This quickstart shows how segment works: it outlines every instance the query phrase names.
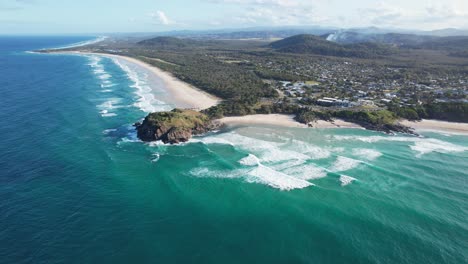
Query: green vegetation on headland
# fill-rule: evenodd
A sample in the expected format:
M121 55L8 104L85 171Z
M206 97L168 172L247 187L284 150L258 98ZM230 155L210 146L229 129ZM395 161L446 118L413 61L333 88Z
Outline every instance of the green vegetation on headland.
M188 141L193 135L202 134L207 132L217 127L206 115L193 110L187 110L175 109L171 111L151 113L147 115L143 122L135 124L138 138L144 141L148 142L161 140L165 143L175 144Z

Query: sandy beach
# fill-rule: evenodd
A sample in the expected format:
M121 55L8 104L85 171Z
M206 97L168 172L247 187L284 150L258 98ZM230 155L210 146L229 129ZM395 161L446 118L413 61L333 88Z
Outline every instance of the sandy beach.
M87 55L95 55L122 60L138 65L147 69L163 81L165 85L165 90L172 96L170 96L174 101L173 103L180 108L192 108L198 110L206 109L217 104L222 100L178 79L171 74L151 65L137 59L124 56L100 53L82 52L65 52L68 53Z
M147 69L164 82L166 91L170 94L170 98L177 107L182 108L192 108L198 110L206 109L219 103L222 100L178 79L171 74L151 65L137 59L129 57L102 53L82 52L63 52L70 54L91 55L95 55L122 60L138 65ZM295 121L293 115L273 114L259 114L236 117L226 117L218 120L228 125L270 125L286 127L295 127L304 128L308 127L317 128L363 128L359 125L338 119L331 122L322 120L318 120L307 125ZM462 134L468 134L468 123L460 123L432 120L424 120L415 122L401 119L400 124L413 128L416 131L435 131Z
M329 121L319 120L311 123L310 126L310 127L317 128L361 128L363 127L359 125L354 123L343 121L345 120L338 119L336 119L331 122Z
M403 125L408 126L413 128L417 131L436 131L453 133L462 134L468 134L468 123L462 123L450 122L435 120L424 120L415 122L413 121L403 120L399 122Z
M218 120L227 125L270 125L286 127L307 127L307 125L299 123L300 122L295 121L293 115L271 114L256 114L258 115L253 115L230 117L225 117Z
M251 115L235 117L226 117L218 120L228 125L270 125L286 127L294 127L305 128L309 127L316 128L363 128L356 124L337 119L332 122L325 121L319 120L310 124L310 126L298 122L294 119L294 115L272 114L260 114L256 115Z

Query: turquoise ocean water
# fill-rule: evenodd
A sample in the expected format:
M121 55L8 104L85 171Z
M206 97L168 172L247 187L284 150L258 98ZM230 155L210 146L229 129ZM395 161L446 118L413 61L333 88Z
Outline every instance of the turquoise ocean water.
M422 138L403 135L390 136L370 131L352 129L310 129L267 127L235 127L194 139L188 144L173 146L137 142L131 125L145 116L147 112L172 109L173 105L164 90L163 83L136 65L95 56L47 55L24 53L29 50L62 46L91 39L84 37L0 37L0 263L468 263L468 136L428 132Z

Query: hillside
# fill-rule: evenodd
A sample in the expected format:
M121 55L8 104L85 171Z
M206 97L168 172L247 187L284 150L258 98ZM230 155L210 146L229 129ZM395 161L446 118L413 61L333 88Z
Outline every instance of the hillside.
M389 55L396 52L396 50L387 45L376 43L365 43L349 44L345 45L329 41L321 37L313 35L304 34L302 35L298 35L274 42L269 46L279 52L295 53L302 54L312 54L329 56L344 57L373 58L385 55Z
M402 48L419 49L440 50L459 53L462 52L468 52L468 36L451 36L447 37L429 36L410 34L389 33L387 34L365 34L347 31L341 31L331 34L323 36L334 43L346 45L347 44L372 43L386 44L396 46Z
M150 46L154 48L180 48L194 46L198 44L197 41L189 39L184 39L173 37L157 37L149 39L138 42L139 46L140 45Z

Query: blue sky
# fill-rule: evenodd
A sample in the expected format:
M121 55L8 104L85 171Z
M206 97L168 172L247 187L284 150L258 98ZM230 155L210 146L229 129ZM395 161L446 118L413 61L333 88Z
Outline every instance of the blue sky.
M340 27L344 28L374 26L392 28L423 29L428 30L452 27L468 29L468 0L352 0L184 0L36 0L0 0L0 34L44 34L128 32L151 32L188 29L240 28L262 26L316 25Z

